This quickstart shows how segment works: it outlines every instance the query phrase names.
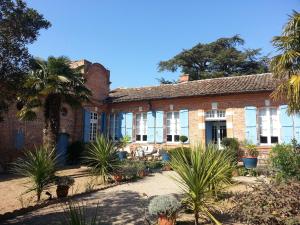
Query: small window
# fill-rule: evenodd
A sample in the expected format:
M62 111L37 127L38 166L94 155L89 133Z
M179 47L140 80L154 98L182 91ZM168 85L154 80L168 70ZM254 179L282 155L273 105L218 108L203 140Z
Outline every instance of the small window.
M278 143L278 137L271 136L271 143L274 144Z

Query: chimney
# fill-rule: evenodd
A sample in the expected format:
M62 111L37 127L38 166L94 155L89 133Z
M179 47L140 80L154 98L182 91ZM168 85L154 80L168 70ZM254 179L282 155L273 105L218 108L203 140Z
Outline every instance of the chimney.
M184 83L189 81L189 74L182 74L179 78L179 83Z

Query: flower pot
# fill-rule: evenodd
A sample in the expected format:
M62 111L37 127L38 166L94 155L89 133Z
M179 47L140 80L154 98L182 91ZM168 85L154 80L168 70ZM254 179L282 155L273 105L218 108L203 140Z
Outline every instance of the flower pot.
M235 177L239 176L239 171L236 169L235 168L232 172L232 176Z
M171 170L171 166L169 165L165 165L163 168L164 171L170 171Z
M164 215L160 215L158 219L158 224L161 225L174 225L176 221L176 219L172 217L170 218L168 218L168 217Z
M69 186L66 186L58 185L56 191L57 197L60 198L66 197L68 196Z
M258 161L257 157L245 157L243 158L242 159L243 163L245 168L248 169L256 168L257 166Z
M114 180L117 182L121 182L123 180L123 176L121 175L114 175Z
M141 177L145 177L146 175L146 174L145 170L142 170L138 171L138 176Z
M162 160L165 161L170 161L170 157L169 153L163 153L162 156Z

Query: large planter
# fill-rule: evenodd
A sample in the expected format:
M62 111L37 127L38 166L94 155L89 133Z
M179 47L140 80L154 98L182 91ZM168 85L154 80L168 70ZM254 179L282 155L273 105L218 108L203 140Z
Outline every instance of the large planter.
M242 159L243 163L245 168L248 169L252 169L257 167L258 160L257 157L245 157L243 158Z
M69 186L62 185L58 185L56 191L57 197L59 198L63 198L68 196Z
M162 156L162 160L165 161L170 161L170 157L169 153L163 153Z
M126 159L127 157L127 152L125 151L122 151L118 152L119 159L121 160L121 161Z
M158 219L158 224L161 225L174 225L176 221L176 219L171 217L172 218L168 218L164 215L160 215Z

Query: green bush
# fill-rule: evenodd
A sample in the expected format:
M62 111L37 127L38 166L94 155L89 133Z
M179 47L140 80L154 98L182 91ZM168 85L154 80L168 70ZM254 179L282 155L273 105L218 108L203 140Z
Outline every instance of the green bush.
M183 143L184 143L188 141L188 137L183 135L179 137L180 142Z
M152 215L158 216L163 215L169 218L175 218L178 211L180 207L180 202L172 195L160 195L162 196L157 196L153 198L150 202L148 209L149 210L149 214Z
M159 161L157 160L155 161L147 161L146 163L146 167L150 169L150 170L161 169L163 166L163 162L159 160Z
M85 146L85 144L83 142L79 141L75 141L68 146L67 151L67 160L68 164L72 165L77 164L79 164L84 152Z
M235 138L223 138L221 142L222 147L226 150L231 154L233 159L233 163L236 164L238 163L239 151L240 145L237 139Z
M176 148L175 148L169 151L170 157L172 160L172 156L173 158L176 154L177 157L179 152L180 154L183 150L184 154L184 155L187 159L189 163L191 160L191 153L192 151L190 147L178 147Z
M18 175L24 176L29 178L29 182L33 184L28 191L35 191L37 196L37 200L40 201L41 194L44 189L54 182L55 177L57 157L55 155L55 150L50 150L42 146L37 148L33 151L29 151L25 152L25 156L23 158L19 158L13 163L12 172Z
M270 160L271 166L275 171L277 180L278 179L288 179L293 178L299 180L300 180L300 155L297 150L297 149L292 146L294 145L282 144L278 144L272 148L270 155Z
M235 199L236 205L229 211L232 215L237 221L248 224L259 225L300 225L300 182L290 183L271 184L263 183L253 187L253 191L248 191L237 194L234 199Z

